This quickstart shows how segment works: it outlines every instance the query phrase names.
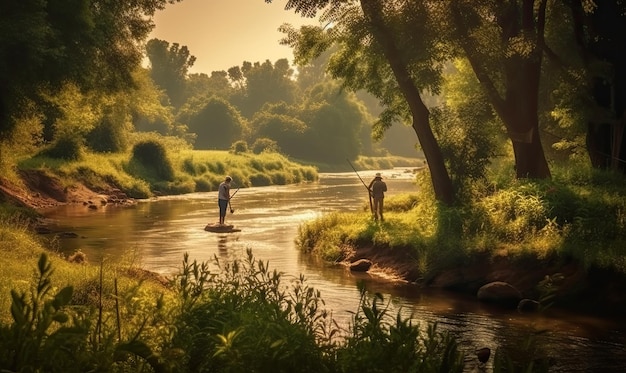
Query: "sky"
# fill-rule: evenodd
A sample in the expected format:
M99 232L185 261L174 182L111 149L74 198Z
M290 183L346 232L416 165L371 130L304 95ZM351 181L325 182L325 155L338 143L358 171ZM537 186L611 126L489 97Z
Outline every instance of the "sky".
M281 24L289 23L297 27L303 24L316 24L317 20L304 18L290 10L283 10L287 0L274 0L269 5L263 0L184 0L180 3L167 5L165 10L156 12L154 19L156 26L148 39L156 38L187 47L196 60L189 73L204 73L211 75L212 71L226 70L234 66L241 66L243 61L256 62L263 62L268 59L273 63L280 58L287 58L292 65L293 55L291 48L278 44L283 35L278 29Z

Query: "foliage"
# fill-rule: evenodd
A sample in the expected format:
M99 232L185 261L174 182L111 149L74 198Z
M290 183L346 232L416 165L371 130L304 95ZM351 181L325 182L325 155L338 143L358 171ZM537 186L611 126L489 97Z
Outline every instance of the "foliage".
M433 326L424 334L399 312L394 322L379 305L379 294L371 304L362 288L362 299L350 328L343 331L325 308L320 292L309 285L303 276L287 281L282 273L269 269L268 263L257 260L248 248L247 257L223 262L216 258L213 263L190 261L188 255L184 256L180 272L171 280L169 290L135 280L123 285L111 273L120 273L120 267L111 271L104 266L79 268L56 260L55 269L83 273L69 281L76 286L55 287L53 282L59 282L49 256L39 255L38 270L29 292L12 290L11 321L0 320L0 368L15 371L79 372L89 370L107 371L202 372L231 372L248 370L253 365L257 371L354 371L357 366L386 364L394 373L413 366L414 371L433 371L434 367L448 371L456 371L461 358L453 340ZM23 253L10 262L24 261ZM0 284L4 282L9 275L0 278Z
M231 146L230 152L234 153L232 154L237 154L246 153L249 151L247 142L243 140L241 140L234 142Z
M43 156L71 161L76 161L81 159L84 154L84 143L83 139L75 135L67 134L56 139L52 145L42 151L41 154Z
M163 324L164 308L163 300L159 295L154 299L157 303L151 304L153 293L142 293L137 286L133 287L119 286L115 277L112 289L103 290L104 284L102 270L96 288L98 296L91 304L75 304L74 286L66 286L60 289L53 286L54 272L48 256L43 252L39 258L36 275L33 280L30 292L11 291L11 310L12 322L0 324L0 351L0 368L15 371L79 372L91 369L105 371L126 370L140 371L148 366L155 371L166 371L167 367L159 355L159 344L167 334L167 326ZM103 296L117 299L115 302L103 302Z
M126 150L129 144L127 133L128 134L132 126L126 105L119 101L105 107L101 122L86 135L87 145L96 152L121 152Z
M9 134L15 123L14 119L20 117L21 110L28 101L37 99L41 88L48 87L54 92L67 82L73 82L82 88L100 87L104 90L112 90L127 86L131 80L131 73L142 61L141 43L154 27L150 17L159 9L177 0L141 0L133 3L100 1L27 1L9 0L0 4L0 27L3 31L0 36L0 138Z
M302 159L308 159L326 163L339 163L346 159L352 159L358 156L362 149L360 138L361 130L369 124L370 118L367 112L354 94L344 91L337 83L325 82L311 88L303 105L303 109L300 115L302 121L308 124L304 137L307 141L300 141L298 152L288 153ZM279 143L284 150L285 145Z
M291 156L298 157L301 153L300 149L306 141L306 135L307 125L301 120L293 116L285 114L273 113L267 111L263 111L254 115L250 123L250 127L252 132L252 138L265 138L275 142L276 146L280 148L282 152Z
M236 108L224 99L214 96L204 99L199 99L198 102L188 102L181 110L178 117L180 121L187 124L188 130L196 135L194 146L195 149L215 149L226 150L234 142L243 139L247 131L247 125L244 119Z
M409 318L402 318L399 311L395 319L390 317L382 295L376 294L369 298L361 285L361 298L358 312L354 314L350 333L345 344L337 353L337 359L343 372L450 372L463 372L463 355L459 350L454 338L448 333L437 331L437 324L429 325L425 336L418 325L413 325Z
M186 46L181 47L178 43L174 43L170 46L166 40L152 39L146 43L146 48L147 56L150 61L150 75L156 84L166 91L171 103L178 108L184 101L184 93L187 74L188 69L192 67L196 58L192 56Z
M152 80L149 75L149 70L141 68L135 71L133 75L135 85L129 95L129 107L134 129L141 132L156 132L162 135L179 135L184 138L184 133L176 133L182 129L178 128L174 122L173 107L165 104L167 98L165 94Z
M492 109L481 90L478 82L467 62L458 59L444 76L443 90L445 97L445 102L437 108L432 109L434 131L440 145L456 192L459 200L464 200L471 196L471 185L476 181L484 180L487 176L487 169L497 150L504 145L504 140Z
M249 62L245 62L241 68L237 67L233 70L228 71L235 84L245 87L245 90L238 90L233 93L230 100L246 118L251 118L254 114L260 110L263 105L284 102L289 105L295 102L296 85L292 79L295 71L290 67L287 59L280 59L273 63L268 60L261 63L257 62L253 64Z
M252 153L259 154L263 152L280 152L280 148L275 140L266 137L262 137L256 139L252 145Z
M38 264L39 277L36 281L30 297L15 291L11 292L12 303L11 310L14 322L10 327L1 327L0 332L2 344L0 348L3 352L0 356L0 367L14 371L80 371L76 365L78 361L68 359L69 351L80 352L81 336L85 334L87 325L77 320L73 326L67 326L71 316L62 309L70 303L73 287L65 287L54 294L50 279L52 272L51 265L46 256L42 254Z
M282 273L268 269L267 263L255 259L249 249L246 258L232 262L218 262L218 271L211 274L206 263L188 263L186 255L181 273L174 279L182 302L182 313L173 343L188 352L185 371L214 371L218 372L241 371L253 366L257 371L321 371L328 363L328 357L324 357L324 350L329 349L330 327L330 314L322 309L323 303L319 292L307 285L303 276L289 285L283 283Z
M147 173L154 178L169 181L174 180L175 174L172 164L165 147L162 143L154 141L146 141L137 143L133 147L131 160L131 164L135 163L149 172Z

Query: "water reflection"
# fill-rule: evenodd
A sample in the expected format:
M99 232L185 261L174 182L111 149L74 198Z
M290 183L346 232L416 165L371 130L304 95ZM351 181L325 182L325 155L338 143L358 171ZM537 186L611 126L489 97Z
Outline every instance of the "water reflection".
M144 201L131 208L108 206L95 211L81 206L66 206L44 211L55 231L76 232L80 237L61 240L62 250L68 253L80 248L93 262L103 257L117 257L125 255L130 251L140 258L145 268L165 274L175 273L180 267L184 253L188 253L191 260L210 261L216 256L220 258L243 258L249 247L257 259L269 262L270 268L284 272L287 280L303 274L311 285L320 290L327 306L339 322L347 325L357 307L360 295L355 283L362 280L369 292L382 292L390 302L391 315L398 311L414 318L425 331L429 323L437 322L440 329L449 330L457 336L461 345L468 353L468 370L492 370L491 362L479 369L474 352L477 348L488 347L494 351L501 346L515 348L526 341L529 335L536 335L537 348L546 356L554 359L553 372L597 372L626 371L625 328L623 321L587 318L553 310L541 315L523 315L478 303L471 297L426 289L407 284L382 282L366 274L351 273L342 267L322 263L298 252L294 243L299 224L330 211L361 211L367 207L367 195L359 179L352 173L322 175L319 182L296 185L241 189L232 201L233 213L227 215L226 221L243 230L237 233L219 234L204 231L204 225L218 220L216 193L197 193ZM383 175L396 175L385 179L389 187L388 195L417 190L410 174L383 170ZM366 181L373 177L375 171L360 174Z

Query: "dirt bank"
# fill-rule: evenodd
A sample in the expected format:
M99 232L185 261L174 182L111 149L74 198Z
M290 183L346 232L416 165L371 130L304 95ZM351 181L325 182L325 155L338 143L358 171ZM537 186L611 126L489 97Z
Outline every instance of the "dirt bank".
M514 259L504 256L476 255L451 268L443 268L435 272L429 278L425 278L413 256L411 248L392 248L369 246L346 248L347 258L342 264L347 266L361 259L365 259L371 262L370 274L391 281L405 281L428 287L448 290L476 296L480 288L488 283L503 282L509 284L519 291L522 299L538 300L545 294L540 287L540 283L548 278L554 280L555 306L575 310L585 313L610 316L622 316L626 311L626 276L616 271L604 268L584 268L572 259L540 259L527 257Z
M74 183L70 185L63 185L59 178L52 176L41 170L27 170L17 172L20 178L19 182L11 182L4 178L0 178L0 202L26 208L39 209L64 204L81 204L95 206L110 203L119 203L128 204L134 202L115 186L107 185L97 188L90 188L81 183Z

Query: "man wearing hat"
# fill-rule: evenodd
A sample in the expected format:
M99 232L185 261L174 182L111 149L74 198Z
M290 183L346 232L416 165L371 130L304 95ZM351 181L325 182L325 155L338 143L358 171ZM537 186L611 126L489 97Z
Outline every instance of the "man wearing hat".
M379 219L383 222L383 208L384 194L387 190L387 185L382 179L381 173L376 173L374 179L370 183L368 188L373 199L373 216L375 220Z
M224 224L227 209L230 198L230 186L232 179L230 176L226 176L224 181L219 184L218 191L218 202L220 218L219 219L219 224L222 225Z

